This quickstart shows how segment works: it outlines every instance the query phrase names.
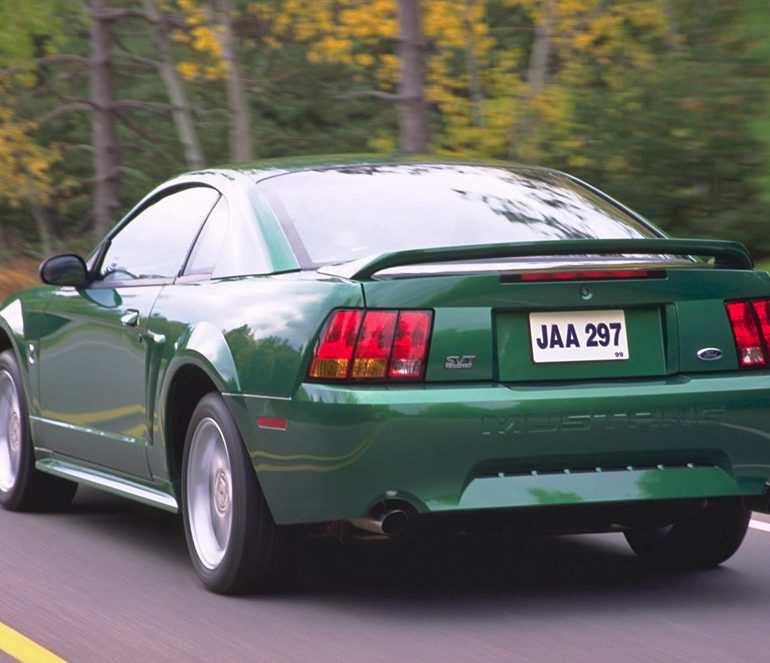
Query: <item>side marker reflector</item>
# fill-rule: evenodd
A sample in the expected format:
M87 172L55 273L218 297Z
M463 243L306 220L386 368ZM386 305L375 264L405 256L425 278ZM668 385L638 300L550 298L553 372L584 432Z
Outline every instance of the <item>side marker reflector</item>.
M257 424L260 429L275 430L285 431L287 428L287 420L281 418L261 417L257 417Z

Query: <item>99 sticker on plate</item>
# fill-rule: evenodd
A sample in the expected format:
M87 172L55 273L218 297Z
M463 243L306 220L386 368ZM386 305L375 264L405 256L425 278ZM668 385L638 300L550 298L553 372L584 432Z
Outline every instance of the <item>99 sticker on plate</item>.
M537 363L628 360L629 356L624 310L599 310L597 311L586 311L535 313L529 314L530 335L533 361Z

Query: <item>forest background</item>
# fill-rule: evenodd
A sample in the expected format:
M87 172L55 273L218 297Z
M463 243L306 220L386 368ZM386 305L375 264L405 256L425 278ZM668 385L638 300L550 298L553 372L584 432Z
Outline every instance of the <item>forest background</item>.
M86 253L127 208L158 183L179 172L204 166L291 155L335 153L430 153L471 160L508 160L565 169L622 200L674 236L716 237L744 241L759 259L770 257L767 207L770 202L770 6L763 0L0 0L0 294L34 281L34 267L42 256L69 249Z

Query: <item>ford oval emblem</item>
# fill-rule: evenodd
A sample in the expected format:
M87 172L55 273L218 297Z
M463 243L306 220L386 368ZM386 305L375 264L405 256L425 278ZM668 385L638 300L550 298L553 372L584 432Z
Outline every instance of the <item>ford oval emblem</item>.
M707 361L712 361L720 359L724 355L720 349L711 347L713 348L705 348L701 349L697 352L697 356L702 360Z

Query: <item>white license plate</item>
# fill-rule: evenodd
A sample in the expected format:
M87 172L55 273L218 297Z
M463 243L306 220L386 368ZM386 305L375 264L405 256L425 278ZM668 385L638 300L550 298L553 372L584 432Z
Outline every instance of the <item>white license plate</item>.
M624 311L619 310L531 313L529 317L531 344L534 363L627 360L629 355Z

